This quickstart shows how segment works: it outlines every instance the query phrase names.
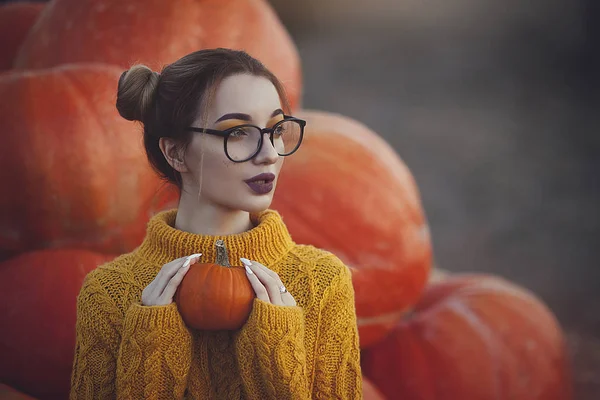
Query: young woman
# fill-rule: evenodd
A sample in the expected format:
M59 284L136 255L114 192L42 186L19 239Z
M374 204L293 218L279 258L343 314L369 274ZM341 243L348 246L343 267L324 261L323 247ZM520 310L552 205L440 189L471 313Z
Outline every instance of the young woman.
M75 356L71 381L71 399L353 399L363 398L353 286L349 270L335 255L313 247L294 244L279 213L269 209L284 157L293 154L301 144L305 122L289 115L289 107L280 81L259 62L240 50L216 49L194 52L165 67L160 74L139 64L124 72L118 84L117 109L124 118L143 123L144 144L150 163L160 175L180 188L179 208L159 213L150 219L142 245L130 252L88 273L78 297ZM246 265L246 275L256 295L249 318L239 330L205 331L190 329L183 321L173 297L191 263L215 261L215 242L223 239L231 259Z

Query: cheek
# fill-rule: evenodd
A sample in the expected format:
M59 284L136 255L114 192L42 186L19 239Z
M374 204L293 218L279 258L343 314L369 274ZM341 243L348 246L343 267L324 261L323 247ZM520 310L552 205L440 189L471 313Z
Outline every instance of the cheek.
M211 154L210 157L207 153L204 157L202 169L203 178L205 182L211 182L212 185L223 186L228 186L239 180L240 172L238 167L230 161L226 159L226 157L219 154Z
M223 150L222 143L209 136L204 136L200 135L195 137L189 148L189 158L190 162L188 165L193 171L194 174L197 178L201 173L204 180L209 176L220 175L218 174L226 172L227 159Z
M243 176L243 165L234 163L227 159L225 155L217 154L213 154L209 157L207 153L204 159L204 165L202 169L202 191L207 198L221 202L225 199L232 196L239 197L239 193L244 187Z
M276 174L278 178L283 166L285 158L286 157L279 157L279 159L276 164Z
M196 184L202 182L203 188L211 182L219 180L219 177L225 177L229 174L226 157L221 149L216 147L215 144L198 141L200 143L193 143L194 146L190 145L188 153L186 157L186 163L190 173L193 177Z

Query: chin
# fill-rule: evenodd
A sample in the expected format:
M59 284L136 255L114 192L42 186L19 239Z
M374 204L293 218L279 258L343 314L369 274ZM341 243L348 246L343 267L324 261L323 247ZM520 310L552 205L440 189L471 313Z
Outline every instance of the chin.
M259 198L253 199L242 205L240 205L242 210L252 213L256 213L261 212L267 210L271 206L272 200L272 196L264 196L264 198Z

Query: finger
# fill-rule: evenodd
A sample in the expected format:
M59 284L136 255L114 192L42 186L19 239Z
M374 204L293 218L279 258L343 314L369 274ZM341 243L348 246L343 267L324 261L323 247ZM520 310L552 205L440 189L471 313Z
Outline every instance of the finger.
M296 306L297 304L293 296L288 292L286 292L281 295L282 299L283 302L285 306Z
M283 293L281 293L281 287L285 288L285 286L277 273L271 270L267 267L257 262L253 263L261 268L270 276L275 280L278 289L282 299L283 305L290 306L295 306L296 302L293 296L287 290Z
M245 259L240 259L244 264L249 267L254 274L260 281L266 289L269 297L272 304L277 305L283 305L283 301L281 297L280 286L277 281L272 277L261 267L259 263Z
M158 304L159 299L163 291L165 284L163 284L163 280L165 273L169 273L169 270L176 266L181 266L186 260L189 256L186 256L173 260L162 267L157 274L151 283L146 287L142 293L142 303L146 305L153 305Z
M265 271L265 273L266 273L274 279L279 286L283 286L283 284L278 274L271 270L267 267L257 262L253 262Z
M261 300L266 302L271 303L271 301L267 290L265 287L252 270L245 264L246 274L256 294L257 298Z
M164 275L167 274L171 274L171 276L175 273L178 268L186 261L189 256L185 256L177 259L175 259L170 262L166 264L160 269L153 282L155 283L160 281L163 280ZM169 272L174 269L174 270L173 274Z
M278 274L267 267L257 262L253 262L260 267L276 281L278 288L285 287ZM292 294L288 291L282 293L280 292L283 304L283 305L288 306L296 306L297 304Z
M185 275L186 275L190 268L191 263L186 263L181 267L169 281L166 286L164 290L159 297L159 298L163 304L173 299L174 296Z
M171 301L183 279L186 274L189 270L191 265L195 264L199 259L199 254L188 257L181 266L167 283L164 290L160 296L161 300L166 301Z
M157 297L162 297L165 290L167 286L171 280L178 272L182 267L191 265L192 261L196 262L202 254L193 254L182 259L173 261L173 263L166 264L161 271L164 270L161 278L156 279L157 283L155 288Z

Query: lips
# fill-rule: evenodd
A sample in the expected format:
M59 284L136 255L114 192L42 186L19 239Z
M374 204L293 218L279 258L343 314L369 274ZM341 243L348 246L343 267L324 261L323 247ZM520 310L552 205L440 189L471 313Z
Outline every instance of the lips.
M260 194L267 194L273 190L273 183L276 178L274 174L270 173L262 173L244 181L255 193Z

